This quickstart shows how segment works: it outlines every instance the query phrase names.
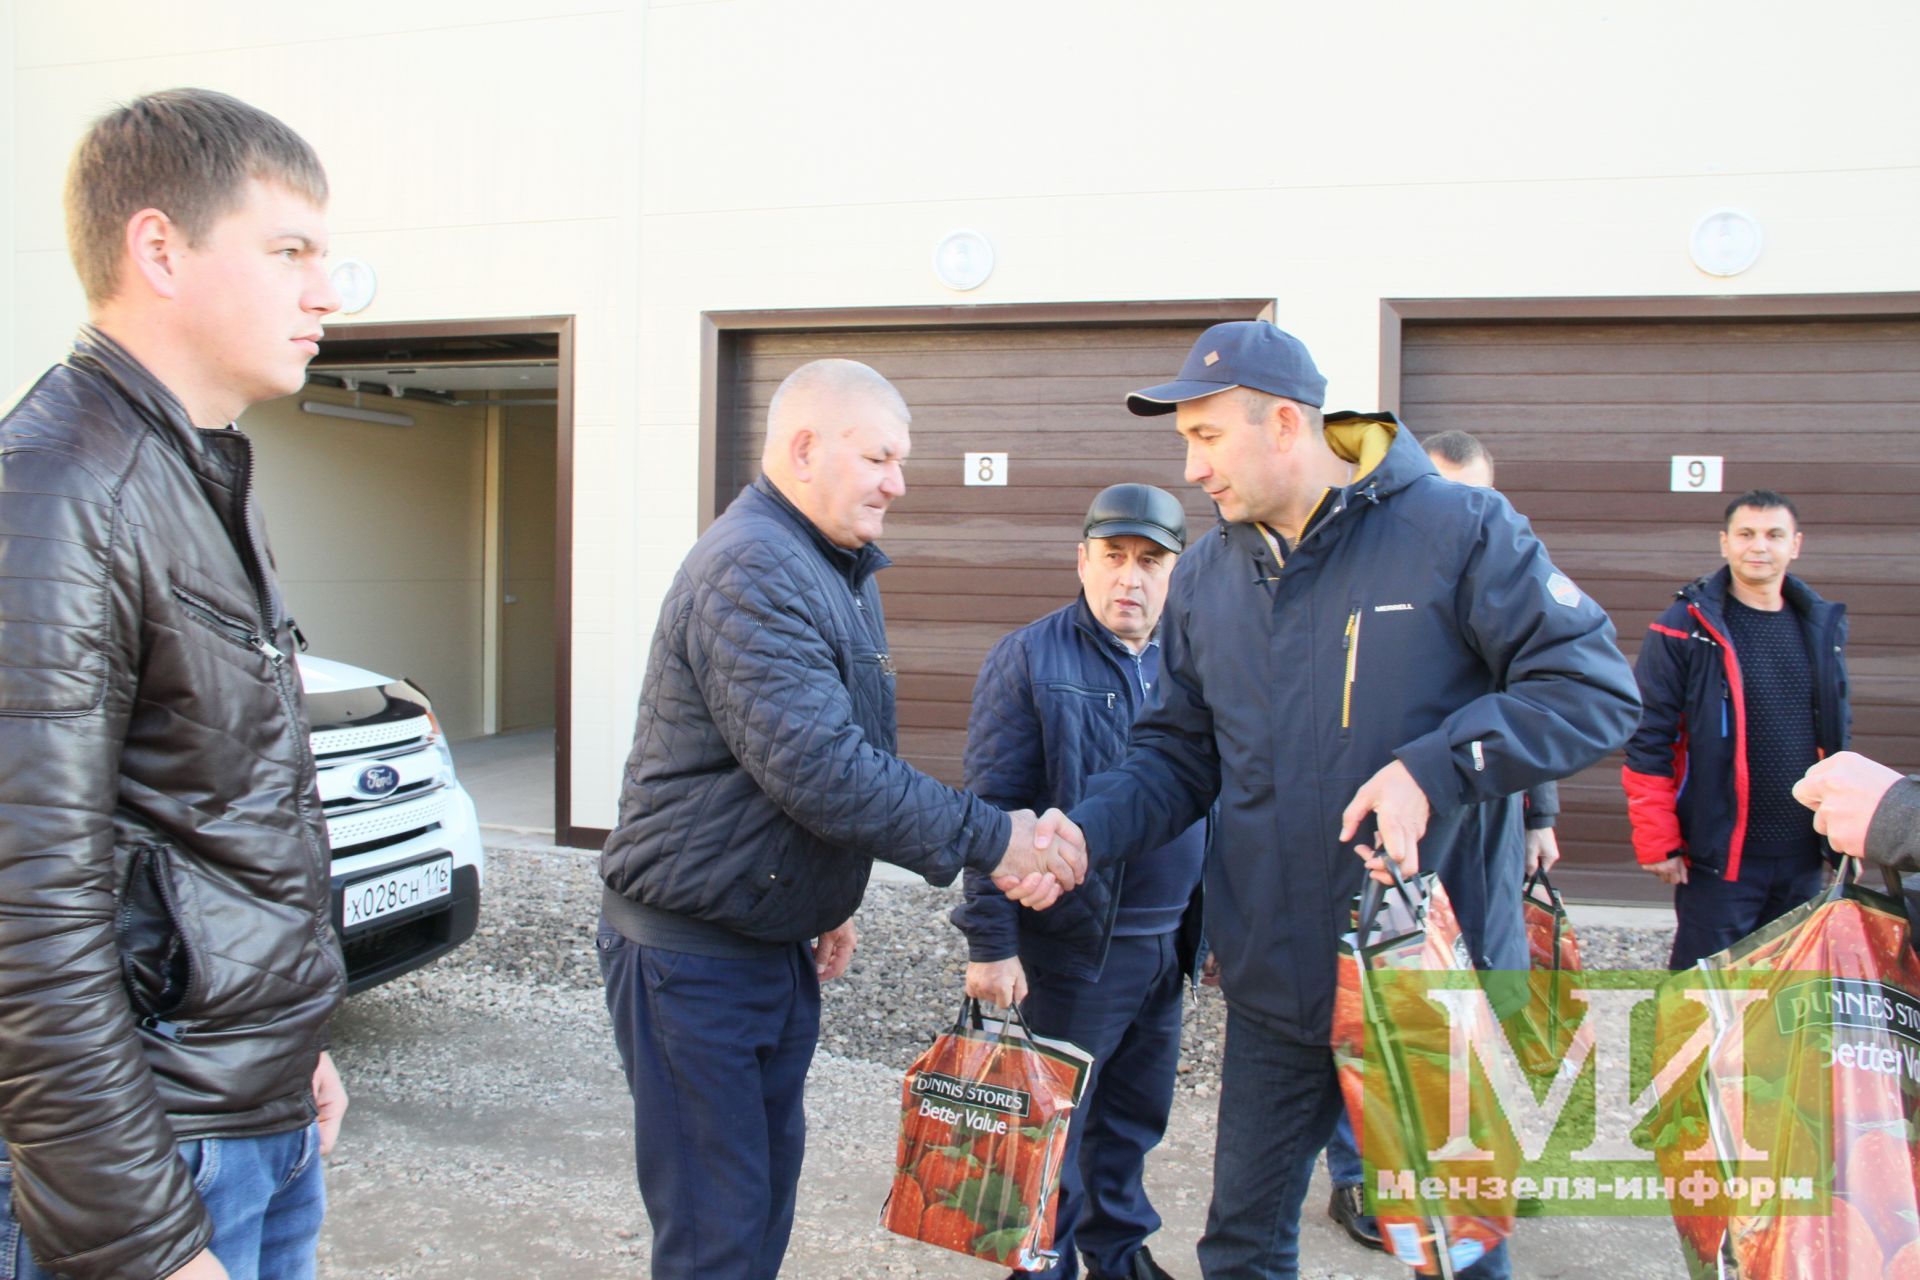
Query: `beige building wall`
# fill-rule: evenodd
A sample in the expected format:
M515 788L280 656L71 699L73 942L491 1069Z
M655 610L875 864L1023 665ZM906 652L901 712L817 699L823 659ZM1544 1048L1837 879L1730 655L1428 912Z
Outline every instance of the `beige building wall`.
M833 3L736 2L655 6L647 23L638 444L650 464L635 478L625 575L634 623L649 620L694 517L698 333L701 310L1273 296L1280 324L1307 339L1329 377L1332 407L1375 408L1383 297L1744 294L1920 290L1920 150L1920 89L1904 64L1920 33L1920 9L1886 0L1822 8L1730 2L1542 5L1525 0L1327 5L1116 0L1039 5L987 0L962 10L861 0ZM1727 206L1751 213L1767 238L1757 265L1731 280L1707 276L1689 262L1688 237L1702 215ZM982 288L959 294L936 281L930 259L941 237L963 227L991 238L998 266ZM598 766L599 791L580 791L582 823L611 817L613 771ZM642 668L635 643L615 704L630 705Z
M445 732L455 741L480 734L483 692L481 667L485 410L366 398L366 408L402 410L416 420L411 428L357 422L301 412L300 400L353 404L351 393L315 389L250 409L239 421L257 449L257 481L283 590L313 653L419 682L432 699Z
M1904 62L1920 35L1920 10L1896 0L1847 0L1816 11L1771 0L1540 5L1529 0L1323 5L1154 0L982 1L962 9L871 0L624 0L565 14L482 0L334 4L323 16L217 0L183 8L157 27L124 0L101 6L15 6L12 99L33 111L4 165L16 210L13 379L56 353L79 307L59 243L57 185L65 153L86 118L117 97L185 81L222 87L276 111L317 142L334 178L335 252L373 264L382 292L360 321L573 313L577 328L571 779L575 825L609 826L657 604L696 529L700 313L705 310L1269 296L1321 359L1336 407L1377 403L1379 299L1406 296L1708 295L1919 290L1920 90ZM1707 276L1688 262L1687 237L1701 215L1730 206L1755 216L1767 239L1757 265L1731 280ZM945 289L931 271L933 246L958 227L984 232L997 249L995 274L970 294Z

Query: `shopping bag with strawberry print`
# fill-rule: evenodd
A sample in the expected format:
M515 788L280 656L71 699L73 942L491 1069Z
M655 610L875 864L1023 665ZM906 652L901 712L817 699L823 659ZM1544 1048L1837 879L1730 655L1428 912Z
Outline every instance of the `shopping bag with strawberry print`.
M1527 1073L1550 1078L1556 1074L1572 1040L1573 1024L1564 1016L1570 1003L1566 990L1583 967L1572 922L1563 900L1543 866L1525 880L1522 895L1523 916L1527 935L1534 996L1508 1018L1508 1038Z
M1474 1076L1467 1092L1470 1130L1493 1154L1488 1162L1457 1160L1446 1132L1451 1120L1451 1075L1447 1066L1452 1033L1429 994L1446 987L1466 993L1475 1036L1487 1042L1498 1034L1493 1004L1479 989L1480 981L1444 887L1432 872L1404 880L1389 859L1392 887L1369 880L1353 911L1354 930L1344 938L1338 962L1332 1041L1337 1078L1366 1169L1370 1202L1388 1251L1420 1274L1450 1278L1478 1262L1512 1234L1515 1205L1508 1187L1519 1157L1510 1137L1488 1122L1500 1115L1491 1066ZM1419 1193L1386 1202L1373 1193L1384 1182L1451 1186L1448 1175L1470 1175L1474 1186L1491 1188L1487 1195L1458 1200Z
M1673 1207L1685 1265L1695 1280L1777 1280L1825 1276L1920 1280L1920 959L1916 959L1909 905L1898 877L1889 873L1880 888L1858 882L1856 862L1848 858L1830 890L1663 985L1657 1007L1655 1067L1670 1059L1692 1063L1653 1120L1652 1144L1677 1192Z
M936 1039L908 1071L902 1091L902 1116L893 1187L882 1209L882 1225L901 1235L1022 1270L1045 1270L1057 1261L1053 1237L1058 1188L1071 1113L1083 1094L1092 1059L1076 1045L1033 1035L1015 1007L1004 1020L985 1018L977 1001L968 998L952 1028Z

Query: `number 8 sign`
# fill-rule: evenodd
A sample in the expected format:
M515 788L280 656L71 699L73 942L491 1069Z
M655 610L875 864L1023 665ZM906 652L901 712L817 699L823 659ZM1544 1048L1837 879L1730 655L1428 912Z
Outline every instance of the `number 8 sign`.
M963 485L968 486L1007 486L1008 454L1004 452L969 452L964 454L964 468Z
M1723 456L1689 456L1673 455L1671 459L1670 490L1674 492L1698 492L1717 493L1722 491Z

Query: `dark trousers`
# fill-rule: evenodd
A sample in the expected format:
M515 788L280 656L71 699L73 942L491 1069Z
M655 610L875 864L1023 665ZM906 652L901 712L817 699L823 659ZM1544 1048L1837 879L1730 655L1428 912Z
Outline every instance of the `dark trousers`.
M1343 1110L1330 1048L1290 1041L1229 1005L1214 1167L1214 1189L1206 1229L1197 1249L1205 1280L1294 1280L1298 1275L1300 1214L1318 1153L1327 1143ZM1506 1280L1511 1273L1504 1244L1458 1274L1460 1280Z
M790 1236L805 1144L804 1083L818 1036L820 996L810 951L803 943L751 958L713 958L639 945L602 926L597 949L617 1045L635 1105L635 1153L639 1187L653 1231L652 1276L657 1280L776 1280Z
M1688 882L1675 887L1676 932L1669 962L1672 969L1684 969L1724 949L1822 892L1826 885L1827 866L1817 858L1791 857L1744 860L1738 881L1731 882L1699 869L1690 870Z
M1164 1136L1171 1109L1180 1041L1183 980L1172 933L1155 936L1113 937L1101 977L1095 982L1038 969L1028 969L1030 992L1021 1009L1034 1033L1072 1042L1094 1055L1096 1063L1080 1106L1070 1120L1054 1239L1062 1260L1043 1275L1052 1280L1071 1280L1080 1273L1076 1250L1094 1275L1126 1276L1135 1253L1162 1222L1145 1193L1143 1177L1146 1155Z

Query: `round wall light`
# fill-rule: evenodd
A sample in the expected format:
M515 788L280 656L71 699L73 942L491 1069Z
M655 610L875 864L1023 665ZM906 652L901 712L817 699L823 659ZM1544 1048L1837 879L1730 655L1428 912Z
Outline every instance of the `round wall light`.
M952 289L966 291L976 288L987 280L995 265L994 249L987 237L973 230L957 230L942 238L934 252L933 264L937 276L943 284Z
M372 268L362 260L346 259L334 264L329 273L329 278L342 300L341 312L352 314L366 309L373 301L377 288L377 278Z
M1691 259L1698 269L1713 276L1728 277L1742 273L1754 264L1762 249L1762 234L1758 222L1746 213L1728 208L1708 213L1695 225L1689 242Z

